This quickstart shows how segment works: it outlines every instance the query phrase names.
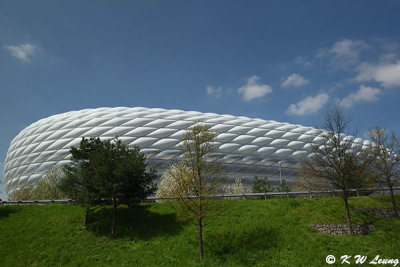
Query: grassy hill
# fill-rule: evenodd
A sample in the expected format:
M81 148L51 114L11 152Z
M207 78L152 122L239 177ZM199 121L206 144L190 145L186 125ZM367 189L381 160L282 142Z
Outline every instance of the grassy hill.
M135 208L120 207L119 212L119 223L116 237L110 237L111 223L111 210L107 208L98 208L95 213L96 221L91 223L87 228L82 227L84 209L78 206L68 205L13 206L0 206L0 266L175 266L324 266L326 256L331 254L338 258L342 255L367 255L369 260L378 255L382 258L400 258L400 219L381 219L369 214L352 212L352 218L356 223L371 222L376 223L376 228L369 236L330 236L319 232L309 227L309 223L345 223L345 219L342 200L338 198L321 198L319 199L294 199L248 200L226 201L223 216L218 217L214 222L205 228L204 236L205 248L205 259L202 264L198 263L197 231L195 227L188 223L181 222L170 209L159 203L144 204ZM351 208L382 207L390 207L389 197L370 197L350 198Z

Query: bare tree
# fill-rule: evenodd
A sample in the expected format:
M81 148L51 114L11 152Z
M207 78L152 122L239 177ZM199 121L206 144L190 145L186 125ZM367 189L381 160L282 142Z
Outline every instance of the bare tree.
M33 183L27 183L18 189L13 192L9 197L9 200L15 201L26 200L30 200L34 199L35 188Z
M64 175L65 175L62 168L56 165L53 165L52 167L47 170L43 177L37 185L34 191L34 199L59 199L66 198L67 196L59 187L59 183L61 179L63 179Z
M344 202L348 230L348 234L352 234L351 223L348 201L349 193L349 189L363 187L372 176L370 165L372 158L368 152L362 149L362 144L355 143L353 136L346 135L351 119L350 117L345 115L340 109L338 105L335 105L326 112L321 132L319 136L311 148L312 152L309 158L305 159L303 169L313 177L327 180L333 188L340 189L342 192L341 196Z
M379 175L377 181L379 184L384 184L389 187L393 208L396 216L399 216L393 191L394 184L399 181L400 171L400 141L393 131L389 135L388 130L376 127L367 132L367 135L373 143L371 147L372 152L375 156L375 160L373 162L373 166Z
M332 187L329 180L325 178L321 177L314 176L313 173L310 173L308 168L302 163L299 168L298 171L298 176L295 180L294 182L294 186L296 190L305 190L314 191L330 189Z
M57 199L61 199L67 196L60 190L58 185L59 181L63 178L64 174L61 168L55 165L46 171L41 180L37 184L31 183L26 184L11 194L10 200L30 200Z
M215 203L211 203L212 198L216 195L223 180L221 174L221 165L210 157L212 153L217 150L213 143L217 134L210 131L210 127L205 125L197 124L187 131L184 137L180 148L183 156L179 161L170 167L164 177L173 181L165 181L166 184L174 184L166 194L169 196L177 198L178 202L168 202L172 208L174 208L178 214L194 224L198 227L199 243L199 256L201 262L203 258L203 228L210 223L212 218L209 211L215 207Z

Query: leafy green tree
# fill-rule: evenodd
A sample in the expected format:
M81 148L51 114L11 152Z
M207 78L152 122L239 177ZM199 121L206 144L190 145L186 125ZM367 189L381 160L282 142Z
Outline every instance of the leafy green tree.
M153 182L158 176L154 170L147 171L147 165L145 156L138 147L130 148L123 144L116 138L112 140L106 140L102 141L98 138L93 137L89 139L82 138L79 148L71 148L73 164L66 169L66 179L62 185L72 196L75 195L80 203L84 204L88 207L93 204L104 203L111 203L113 208L113 215L112 234L116 234L117 220L117 212L119 204L124 204L131 205L142 201L156 190Z
M325 112L325 118L323 126L324 131L321 131L317 142L314 143L311 148L312 152L311 157L305 159L303 163L303 167L307 173L313 177L326 179L333 188L340 189L342 192L341 196L344 202L347 223L348 233L352 235L351 222L348 201L349 193L349 189L362 187L372 179L373 175L370 166L373 159L368 152L363 150L361 146L353 145L353 137L345 135L352 119L344 114L337 105Z
M70 198L76 201L77 204L79 204L85 208L84 225L87 225L89 220L89 215L91 211L91 207L97 204L100 204L101 199L97 195L94 189L91 185L92 180L89 178L91 177L87 169L83 169L81 165L81 161L73 158L72 164L64 166L64 170L65 176L60 180L59 184L59 188Z
M396 216L399 216L395 197L394 198L393 188L395 184L399 182L400 174L400 139L396 136L394 132L388 133L387 129L377 128L372 129L367 132L367 135L373 143L371 147L371 151L375 158L372 162L373 167L379 175L376 181L380 184L383 184L389 187L393 208Z
M268 180L269 179L265 176L261 178L258 178L258 176L255 176L253 180L252 191L254 193L262 193L271 192L273 191L273 187L269 184Z
M174 187L167 193L178 200L176 203L166 202L171 204L170 206L175 209L177 213L196 225L198 227L199 243L199 257L201 262L203 258L203 228L211 222L210 212L215 206L211 199L216 195L223 180L221 173L222 169L220 164L212 157L212 153L216 151L214 143L216 134L210 131L210 127L205 125L197 124L187 131L183 139L182 145L180 147L183 157L177 163L167 170L168 174L166 177L172 177Z

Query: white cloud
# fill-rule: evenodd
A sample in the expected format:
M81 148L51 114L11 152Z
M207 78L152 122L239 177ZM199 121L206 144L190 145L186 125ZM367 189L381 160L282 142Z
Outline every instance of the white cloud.
M358 53L357 49L362 42L360 41L355 41L347 39L343 39L343 40L336 42L330 50L331 53L342 56L351 56L355 53L354 52Z
M308 68L312 66L313 64L313 62L309 60L305 57L301 56L297 57L296 57L294 61L295 64L301 66L305 68Z
M288 108L286 112L287 114L292 115L300 116L314 113L321 109L328 101L329 99L329 95L325 93L321 93L315 96L309 96L303 99L296 104L291 104Z
M395 53L386 53L382 55L381 55L379 59L380 63L383 64L387 64L393 62L396 58L397 57Z
M222 89L223 91L222 87L218 87L208 86L206 88L207 95L211 96L215 96L216 98L220 98L222 95Z
M5 46L5 49L8 50L11 54L13 56L24 62L31 62L31 58L30 57L36 53L37 49L38 48L34 45L27 43L26 44L22 44L14 46Z
M368 87L363 85L361 85L358 91L355 92L350 94L344 98L340 100L339 99L339 104L344 107L348 108L359 102L373 102L378 100L379 98L378 96L382 93L381 89L377 88Z
M265 96L267 94L272 92L272 88L269 85L265 84L261 84L257 82L260 80L260 77L254 75L250 77L245 85L238 89L238 93L243 95L243 100L248 101Z
M365 42L358 40L342 39L344 40L337 41L331 48L325 49L320 50L317 56L321 58L328 57L330 58L330 63L331 67L335 68L344 69L348 68L348 67L356 65L359 61L359 55L361 51L367 49L369 46Z
M294 74L291 75L287 77L285 81L281 84L281 86L286 88L287 87L298 87L303 86L309 84L309 80L305 79L303 76L294 73Z
M366 63L360 64L357 68L358 75L356 76L355 80L359 82L371 81L375 81L381 83L385 87L393 87L400 86L400 60L395 63L387 63L375 64Z

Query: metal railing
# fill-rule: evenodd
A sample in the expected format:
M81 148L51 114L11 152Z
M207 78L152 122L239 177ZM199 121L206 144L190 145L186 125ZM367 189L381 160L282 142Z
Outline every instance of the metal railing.
M315 197L334 197L339 196L344 191L340 190L323 190L319 191L306 191L284 192L277 192L255 193L233 194L219 194L212 197L217 200L226 199L230 199L243 198L241 199L255 198L259 199L262 198L267 199L275 197L287 197L285 198L300 197L312 198ZM76 200L68 199L61 199L57 200L34 200L12 201L4 201L0 202L0 205L21 205L44 204L63 204L74 203ZM389 194L389 188L361 188L357 189L353 189L347 190L354 194L351 196L358 196L363 195L366 193L376 193L382 195ZM160 200L177 200L177 198L168 198L152 197L148 197L144 202L154 202ZM400 192L400 187L393 187L394 193L399 194ZM190 196L187 198L198 198L195 196Z
M76 200L68 199L60 199L58 200L27 200L9 201L4 201L0 202L0 205L23 205L42 204L63 204L74 203L75 201Z
M297 197L306 197L310 198L317 197L335 197L339 196L344 191L335 189L333 190L309 191L298 191L292 192L288 191L282 192L275 192L255 193L233 194L219 194L214 196L213 198L216 199L243 198L241 199L254 198L263 198L265 199L275 197L284 197L288 198ZM389 188L361 188L357 189L350 189L346 191L354 194L350 196L356 196L365 195L365 193L369 193L378 192L379 195L389 194ZM172 198L148 197L145 201L150 202L160 200L175 200L178 198ZM393 187L394 194L400 194L400 187ZM190 196L187 198L198 198L195 196Z

